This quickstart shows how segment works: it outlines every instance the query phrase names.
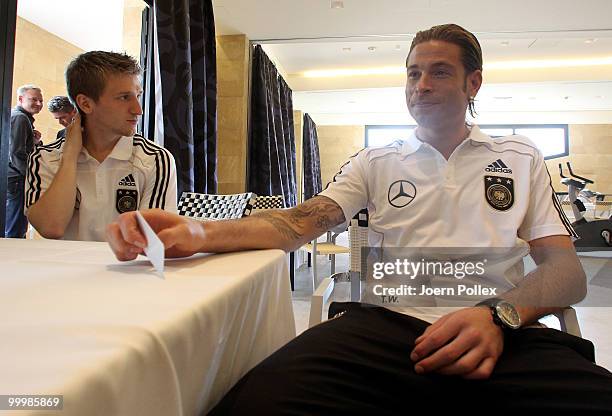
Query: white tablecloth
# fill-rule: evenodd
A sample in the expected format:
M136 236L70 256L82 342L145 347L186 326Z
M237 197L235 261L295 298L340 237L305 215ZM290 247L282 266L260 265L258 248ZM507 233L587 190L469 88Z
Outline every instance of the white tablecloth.
M217 255L197 255L187 259L166 260L166 281L156 277L150 264L143 257L128 263L117 262L106 243L0 239L0 394L63 394L65 411L48 414L83 415L194 415L209 409L252 367L296 335L285 255L279 249ZM25 416L28 411L15 411L15 415Z

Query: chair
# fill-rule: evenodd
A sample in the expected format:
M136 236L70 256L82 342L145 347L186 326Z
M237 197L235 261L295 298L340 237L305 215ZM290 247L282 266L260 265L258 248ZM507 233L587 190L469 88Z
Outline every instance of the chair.
M253 192L238 194L221 195L187 192L183 192L178 204L178 214L184 216L200 220L208 220L235 219L250 215L256 196Z
M316 256L321 255L329 256L331 261L331 274L335 274L335 256L338 254L348 254L350 250L347 247L336 244L336 239L340 233L336 233L329 231L326 234L326 238L325 242L318 242L318 237L311 242L300 248L308 253L308 266L312 266L312 276L313 290L316 288L317 268Z
M326 241L322 243L318 243L318 238L300 248L308 253L308 266L311 267L311 257L312 259L312 275L313 293L317 286L316 280L317 276L317 268L316 255L329 255L331 262L330 272L333 276L335 273L335 256L338 254L350 254L351 249L344 246L338 245L335 243L336 239L340 233L335 233L329 230L326 234ZM367 240L367 210L363 208L351 221L351 225L353 220L358 221L365 225L364 227L366 239ZM349 227L349 240L351 238L350 225ZM362 246L368 245L366 240ZM357 228L354 228L353 233L356 233ZM355 227L357 227L357 222L355 222Z
M368 246L368 217L367 210L360 211L352 220L349 227L350 263L349 271L344 273L336 273L324 279L317 288L312 295L308 328L323 322L324 308L332 294L336 283L345 282L350 282L351 286L351 301L356 302L360 301L361 297L361 272L366 269L365 259L362 259L362 248ZM560 328L562 331L575 336L581 337L581 332L575 309L568 307L553 315L559 320Z
M559 320L560 326L560 330L574 336L581 337L581 332L575 309L571 307L568 307L553 315Z
M368 246L368 213L366 209L362 209L356 216L351 219L348 230L349 236L349 270L346 272L334 273L329 277L324 279L314 292L312 296L309 323L309 327L316 325L322 321L323 309L332 293L336 283L343 282L350 282L351 286L351 301L358 302L361 298L361 276L362 266L365 262L362 259L362 248Z

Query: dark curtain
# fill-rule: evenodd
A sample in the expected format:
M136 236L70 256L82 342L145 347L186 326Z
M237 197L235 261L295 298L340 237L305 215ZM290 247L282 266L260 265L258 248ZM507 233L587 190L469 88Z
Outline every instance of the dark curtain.
M10 123L11 103L14 92L12 83L13 79L13 70L15 46L15 41L17 14L17 0L2 0L0 3L0 238L4 238L5 225L7 181L7 172L9 156Z
M313 197L322 191L322 185L319 150L316 125L308 114L304 114L303 121L303 161L304 183L304 201Z
M217 183L216 168L217 162L216 57L215 34L212 0L155 0L156 31L159 56L159 67L161 79L164 145L175 157L177 167L178 197L185 191L191 191L203 193L216 193Z
M258 44L253 52L251 100L251 131L249 141L249 156L248 189L258 195L283 195L286 207L295 206L297 202L296 167L296 158L293 113L292 92L273 64Z

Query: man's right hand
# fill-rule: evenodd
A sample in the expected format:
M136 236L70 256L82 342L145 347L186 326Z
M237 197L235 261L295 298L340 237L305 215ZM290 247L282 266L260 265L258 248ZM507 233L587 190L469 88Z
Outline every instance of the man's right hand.
M79 154L82 148L83 144L82 134L83 134L81 122L81 116L77 113L73 121L66 129L66 140L63 152L67 155L75 159Z
M40 143L41 143L42 135L39 130L34 129L33 131L34 143L36 145Z
M164 245L167 257L184 257L189 256L200 251L203 246L205 234L202 222L196 221L159 209L141 211L142 216L156 233ZM116 221L108 225L106 235L111 248L118 260L125 261L132 260L142 253L147 244L146 239L139 227L135 212L128 212L119 216Z

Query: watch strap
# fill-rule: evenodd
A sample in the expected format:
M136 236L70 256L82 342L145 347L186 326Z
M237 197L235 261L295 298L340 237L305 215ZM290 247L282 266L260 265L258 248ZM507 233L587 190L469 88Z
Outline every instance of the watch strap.
M501 328L505 332L513 329L504 323L502 319L498 315L496 307L498 303L503 301L503 299L497 298L489 298L480 302L475 305L476 307L481 306L487 306L491 313L493 322Z

